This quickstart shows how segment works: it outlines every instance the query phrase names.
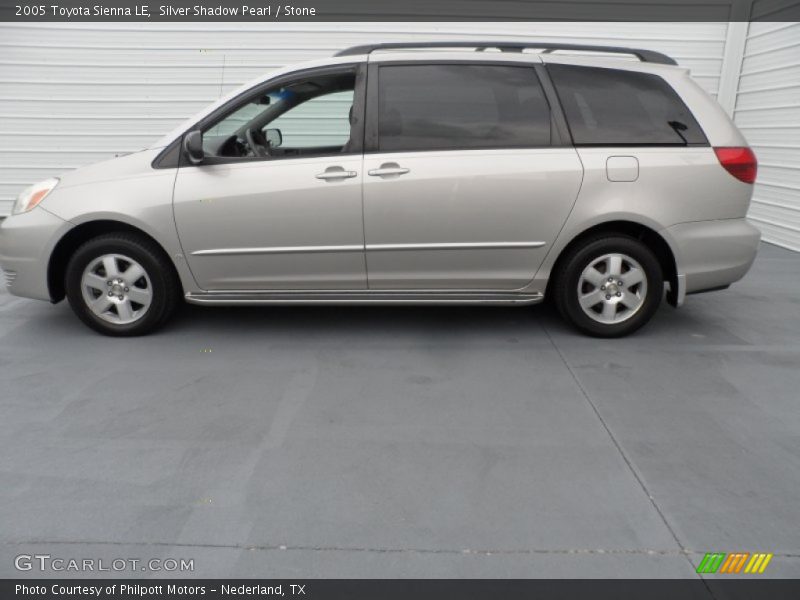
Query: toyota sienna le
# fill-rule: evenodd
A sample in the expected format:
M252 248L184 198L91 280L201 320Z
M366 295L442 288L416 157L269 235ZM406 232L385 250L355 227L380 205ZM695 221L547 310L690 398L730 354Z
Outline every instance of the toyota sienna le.
M163 325L180 301L206 305L346 303L535 304L551 297L565 319L586 334L607 337L626 335L648 322L663 300L678 307L688 294L724 288L742 277L754 260L760 233L745 219L756 175L756 158L724 110L669 57L649 50L524 42L445 42L362 46L344 50L332 58L278 70L220 100L148 148L37 183L21 193L0 230L0 260L11 294L56 302L66 297L80 320L108 335L140 335Z

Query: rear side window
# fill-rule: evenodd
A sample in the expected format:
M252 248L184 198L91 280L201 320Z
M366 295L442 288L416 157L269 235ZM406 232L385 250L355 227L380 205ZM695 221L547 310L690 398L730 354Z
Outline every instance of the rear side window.
M548 65L548 69L565 112L575 145L667 145L708 144L705 135L689 110L669 84L657 75L620 70L564 65Z
M549 146L551 141L550 110L535 72L532 68L495 65L424 65L379 67L378 125L379 151L442 150Z

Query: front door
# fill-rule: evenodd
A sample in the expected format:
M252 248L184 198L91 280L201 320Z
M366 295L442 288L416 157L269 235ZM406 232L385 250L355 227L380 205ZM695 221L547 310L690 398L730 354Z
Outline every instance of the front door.
M367 145L364 164L364 220L369 289L428 290L512 290L524 287L532 278L567 217L575 201L582 178L582 167L574 147L554 145L550 109L535 71L531 64L370 64Z
M198 285L205 290L313 290L360 289L366 288L361 188L362 151L358 112L360 80L356 68L348 67L332 72L329 68L320 74L307 73L295 81L284 82L271 89L260 90L214 122L203 127L204 161L198 165L184 165L179 169L174 190L174 212L182 249Z

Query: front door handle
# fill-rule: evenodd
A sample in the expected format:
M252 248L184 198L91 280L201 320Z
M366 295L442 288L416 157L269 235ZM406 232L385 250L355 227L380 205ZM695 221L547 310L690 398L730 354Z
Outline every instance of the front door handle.
M321 180L333 180L357 177L357 172L353 171L347 171L339 167L330 167L322 173L317 174L315 177Z
M401 167L396 163L384 163L377 169L369 170L367 175L374 176L399 176L408 173L410 169Z

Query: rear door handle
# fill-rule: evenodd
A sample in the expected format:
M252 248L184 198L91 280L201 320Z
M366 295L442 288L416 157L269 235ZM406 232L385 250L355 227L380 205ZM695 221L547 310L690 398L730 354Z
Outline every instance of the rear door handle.
M356 171L347 171L339 167L330 167L323 172L316 175L315 178L322 180L331 180L351 178L358 176Z
M390 176L395 175L397 176L409 173L410 169L401 167L395 163L386 163L379 168L367 171L369 176Z

